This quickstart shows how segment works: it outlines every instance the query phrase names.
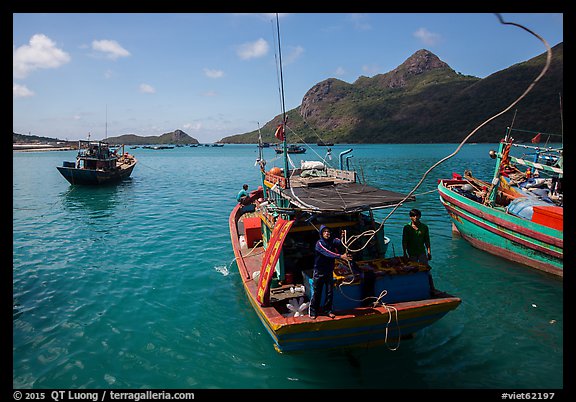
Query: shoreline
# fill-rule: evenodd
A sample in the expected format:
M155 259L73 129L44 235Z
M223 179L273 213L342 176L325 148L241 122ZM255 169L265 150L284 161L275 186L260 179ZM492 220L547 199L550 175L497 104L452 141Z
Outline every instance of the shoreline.
M47 147L44 145L40 146L28 145L13 145L13 152L38 152L43 151L41 152L50 151L64 151L75 150L75 148L71 147Z

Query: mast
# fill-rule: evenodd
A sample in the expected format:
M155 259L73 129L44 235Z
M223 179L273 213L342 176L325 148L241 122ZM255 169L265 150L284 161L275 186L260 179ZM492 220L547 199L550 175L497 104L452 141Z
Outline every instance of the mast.
M290 187L289 182L289 172L288 163L287 146L286 123L285 98L284 94L283 77L282 61L280 36L279 21L278 13L276 13L277 36L278 40L279 65L280 77L281 98L282 116L283 145L284 165L284 173L286 181L286 188Z
M259 135L258 133L258 149L259 155L257 161L261 171L261 182L262 188L265 188L265 166L266 162L263 157L263 146L260 127L258 122L257 121Z
M258 144L259 152L258 161L261 161L263 157L263 145L261 136L261 132L259 124L259 122L257 122L258 128Z
M105 140L107 140L107 103L106 105L105 120Z

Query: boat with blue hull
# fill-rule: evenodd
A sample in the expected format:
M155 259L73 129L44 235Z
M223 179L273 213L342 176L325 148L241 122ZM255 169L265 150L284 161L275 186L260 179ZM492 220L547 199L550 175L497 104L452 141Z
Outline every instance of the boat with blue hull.
M384 222L377 224L372 211L395 207L416 199L412 196L378 188L359 182L357 172L349 169L348 159L352 149L339 153L339 167L334 167L326 160L301 161L298 168L290 160L286 134L286 113L283 109L282 120L274 135L282 142L282 166L266 167L261 137L257 162L259 166L261 186L233 208L229 216L231 242L242 284L249 302L273 341L273 345L278 352L294 352L349 347L364 347L384 344L395 351L402 340L412 338L415 333L433 324L460 305L461 299L436 289L433 285L431 267L402 257L388 257L387 251L390 240L384 233ZM333 311L310 316L308 308L314 291L312 279L316 244L319 239L319 227L329 227L341 240L346 250L346 259L335 258L333 274Z
M366 200L361 197L361 193L347 193L343 196L351 205L356 199L356 206L341 210L310 210L300 203L312 202L313 194L306 196L293 175L288 187L282 187L283 177L264 173L265 177L266 195L263 190L249 207L239 204L231 212L229 222L232 246L244 289L250 303L272 338L277 351L285 352L346 347L365 347L385 344L396 349L401 339L409 339L417 332L437 321L460 304L461 299L434 289L430 279L430 267L398 257L385 257L390 239L378 231L366 243L367 247L354 253L354 262L349 265L345 260L337 260L334 272L334 318L321 315L314 319L309 316L307 307L313 293L312 276L314 245L318 235L317 228L321 223L337 230L343 228L346 238L374 232L376 224L365 206ZM373 204L392 206L405 197L401 194L380 190L364 185L357 185L371 195ZM284 191L296 194L290 205L282 207L282 200L276 196ZM330 191L344 191L355 183L342 183L342 188ZM375 192L379 192L380 201L376 201Z
M450 216L453 226L453 230L475 247L495 255L562 278L564 270L563 261L563 147L542 147L533 145L515 144L511 134L513 130L509 128L497 152L491 151L490 155L497 160L493 179L488 182L477 179L469 171L465 171L463 176L454 173L451 179L439 180L438 189L441 201ZM510 153L511 149L528 149L533 153L515 156Z
M125 152L123 145L120 153L118 149L112 149L107 142L101 141L80 140L78 146L78 152L75 162L64 161L62 166L57 166L58 170L69 183L75 185L99 185L116 183L129 177L137 163L137 159L132 155Z

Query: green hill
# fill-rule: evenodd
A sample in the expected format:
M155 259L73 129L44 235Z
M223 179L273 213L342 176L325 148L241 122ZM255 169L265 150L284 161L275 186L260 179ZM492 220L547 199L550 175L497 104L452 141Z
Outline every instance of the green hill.
M315 85L306 93L300 106L287 112L288 118L288 137L290 142L316 143L320 140L343 143L452 143L459 142L483 121L501 111L520 95L539 74L546 60L546 53L493 74L483 79L457 73L430 51L423 49L416 52L393 71L371 77L361 77L352 84L331 77ZM481 128L473 137L473 142L498 142L514 118L514 127L553 133L561 133L560 105L559 98L563 92L563 42L552 48L553 58L548 72L524 99L513 108ZM261 128L263 142L277 142L273 135L282 118L279 114ZM258 139L258 130L223 138L220 142L233 143L256 143Z
M110 143L119 144L139 145L150 144L199 144L198 140L190 136L181 130L178 129L172 132L165 133L159 136L140 136L133 134L128 134L115 137L108 137L107 141Z
M140 145L149 144L199 144L198 140L190 136L181 130L177 129L177 130L157 136L140 136L133 134L129 134L113 137L108 137L105 141L111 144ZM13 133L13 142L30 143L52 143L61 142L61 140L55 138L43 137L32 135L25 135ZM66 141L70 144L76 144L78 141Z

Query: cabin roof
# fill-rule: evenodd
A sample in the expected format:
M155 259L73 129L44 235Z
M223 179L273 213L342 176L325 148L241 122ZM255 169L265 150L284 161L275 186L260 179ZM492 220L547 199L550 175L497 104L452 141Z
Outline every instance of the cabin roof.
M347 183L338 183L315 187L293 187L290 189L283 190L283 195L290 200L293 204L305 209L316 209L324 211L348 212L362 210L383 208L389 206L396 205L407 195L392 191L380 189L364 184L349 182ZM415 201L415 197L411 196L404 202Z

